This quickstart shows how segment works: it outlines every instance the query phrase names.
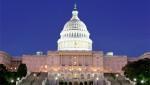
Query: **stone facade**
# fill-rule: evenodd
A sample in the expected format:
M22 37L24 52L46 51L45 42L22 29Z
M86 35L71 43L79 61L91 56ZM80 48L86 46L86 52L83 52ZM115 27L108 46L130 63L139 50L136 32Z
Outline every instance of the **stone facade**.
M85 70L85 67L87 72L98 72L105 73L103 72L110 73L121 73L122 71L122 67L127 64L127 56L106 56L102 53L104 52L88 51L48 51L47 55L23 55L22 59L22 63L25 63L27 66L29 71L38 72L43 72L56 71L63 72L63 70L65 71L69 70L68 71L72 69L72 66L75 69L81 70Z
M121 74L123 73L122 68L123 67L129 62L133 62L133 61L145 58L150 58L150 57L149 53L144 53L146 54L139 56L141 57L133 58L129 58L126 56L110 55L106 55L101 51L48 51L46 55L41 54L29 55L24 55L20 58L8 57L8 54L4 52L1 52L0 57L0 64L3 64L7 66L7 68L13 68L13 71L17 70L17 68L21 62L27 65L27 68L28 72L48 72L48 78L50 78L54 79L57 77L59 77L59 79L68 79L66 80L73 79L83 79L81 80L88 79L94 79L98 78L103 79L103 74L106 73L117 73ZM7 58L6 56L7 54Z
M86 71L93 72L93 71L97 71L105 73L121 73L122 71L122 67L126 65L129 62L137 61L137 60L145 58L150 58L150 54L149 52L145 53L142 55L138 57L130 57L130 58L126 56L106 55L104 55L104 53L100 51L49 51L48 50L47 55L28 55L24 55L20 58L10 57L11 56L7 53L2 51L0 51L0 64L3 64L10 67L11 66L18 66L18 64L23 63L27 65L28 71L35 72L41 72L58 71L62 71L63 68L71 69L71 67L78 68L78 69L82 68L81 69L86 67L87 68Z
M103 59L104 65L104 70L105 68L104 72L107 73L122 73L122 67L123 67L127 64L128 60L127 62L127 56L104 56L104 61Z
M150 60L150 52L147 52L142 55L138 57L132 57L128 58L128 62L132 62L145 58L149 58Z
M45 55L23 55L22 58L22 63L26 64L27 66L28 71L33 72L39 72L43 69L45 68L43 68L46 64L47 66L47 61L48 57Z
M0 52L0 64L5 64L3 65L9 66L11 62L11 58L9 54L5 52L1 51Z

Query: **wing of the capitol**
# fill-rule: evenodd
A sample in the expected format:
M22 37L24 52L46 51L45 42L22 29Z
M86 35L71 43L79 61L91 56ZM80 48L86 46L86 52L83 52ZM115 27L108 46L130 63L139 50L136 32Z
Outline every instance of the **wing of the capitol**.
M0 64L4 64L11 71L16 71L18 67L21 63L26 64L28 72L30 73L35 72L44 72L48 73L49 78L54 79L55 79L57 75L59 79L69 80L73 79L82 80L89 80L95 78L103 79L105 73L114 73L123 74L122 67L126 65L128 63L145 57L150 58L150 52L144 53L143 55L139 55L139 57L134 58L130 58L124 55L114 55L113 52L103 53L103 51L93 51L92 48L93 41L90 37L90 33L87 28L87 27L83 21L78 17L78 13L79 13L76 7L77 6L75 6L72 12L72 16L69 21L65 24L60 34L60 37L57 42L57 51L48 51L47 54L43 54L42 52L38 52L33 55L23 55L20 57L13 57L9 54L3 51L0 51Z

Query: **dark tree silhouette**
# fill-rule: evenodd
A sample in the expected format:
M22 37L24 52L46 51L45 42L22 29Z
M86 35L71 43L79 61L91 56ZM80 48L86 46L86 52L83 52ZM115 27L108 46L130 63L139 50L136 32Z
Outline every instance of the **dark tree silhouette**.
M21 77L19 78L24 77L25 77L27 73L27 69L26 64L20 64L18 68L17 73L18 77Z
M150 59L146 58L144 59L142 59L134 62L128 63L124 68L123 66L124 75L131 80L134 81L134 79L136 79L137 85L142 85L141 80L145 80L144 81L143 85L150 85Z
M7 72L6 66L2 64L0 64L0 72Z
M5 75L7 71L6 66L2 64L0 64L0 85L5 85L7 82L5 78Z

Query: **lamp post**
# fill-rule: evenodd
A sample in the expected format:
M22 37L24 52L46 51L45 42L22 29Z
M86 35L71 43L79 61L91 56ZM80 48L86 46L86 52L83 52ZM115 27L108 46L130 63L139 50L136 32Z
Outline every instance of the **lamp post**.
M132 80L134 81L133 84L136 85L136 83L137 79L135 78Z
M58 77L55 77L56 85L57 85L57 83Z
M96 81L97 81L97 85L98 85L98 82L99 78L97 76Z
M14 84L16 85L17 81L14 80L16 79L11 79L10 82L12 84L16 83Z
M18 85L20 78L18 76L16 80L16 85Z

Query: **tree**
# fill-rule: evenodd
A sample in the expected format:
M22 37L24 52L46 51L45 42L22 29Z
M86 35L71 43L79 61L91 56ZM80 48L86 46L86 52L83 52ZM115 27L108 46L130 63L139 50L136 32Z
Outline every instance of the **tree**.
M4 76L4 75L7 71L6 66L2 64L0 64L0 76Z
M5 71L7 71L6 66L2 64L0 64L0 72Z
M134 62L128 63L124 68L123 66L124 75L131 80L136 82L137 84L138 85L150 85L150 59L146 58L144 59L142 59Z
M2 64L0 64L0 85L5 85L7 82L5 78L5 75L7 71L6 66Z
M5 74L5 78L7 82L8 83L10 83L7 85L15 85L15 84L17 77L17 72L8 72L6 73ZM15 82L10 82L13 80Z
M27 69L26 64L20 64L18 68L17 73L18 77L21 77L19 78L25 77L27 73Z
M15 82L19 76L20 78L26 76L27 72L27 68L25 64L20 64L20 66L18 68L17 72L11 72L7 71L6 67L2 64L0 64L0 85L15 85ZM14 82L11 82L12 79Z

